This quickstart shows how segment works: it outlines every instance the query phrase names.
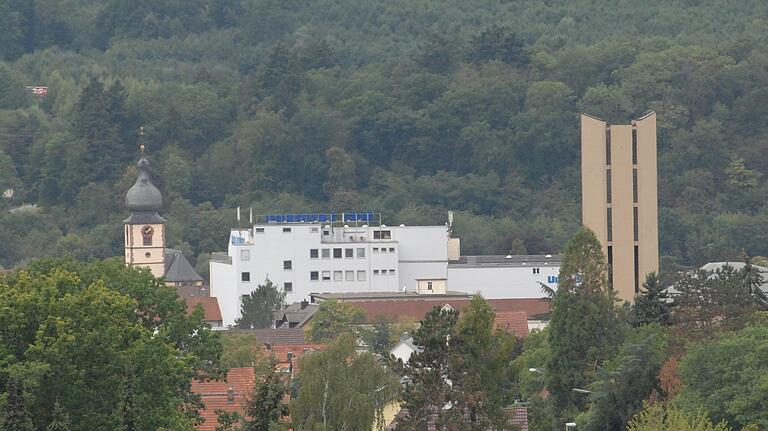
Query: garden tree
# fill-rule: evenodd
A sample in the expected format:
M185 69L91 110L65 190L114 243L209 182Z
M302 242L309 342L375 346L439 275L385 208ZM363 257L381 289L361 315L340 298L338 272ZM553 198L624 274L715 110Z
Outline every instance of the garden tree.
M515 337L493 327L495 314L487 301L479 296L474 296L461 319L455 310L434 308L421 323L414 333L414 343L423 349L414 353L408 363L404 365L405 384L402 396L408 415L399 419L398 429L415 430L433 421L440 426L450 429L457 427L475 430L483 430L508 426L508 419L503 408L511 403L516 389L509 385L515 378L510 359L514 355Z
M259 344L253 333L239 333L235 331L227 331L221 338L223 350L220 360L221 367L227 369L241 367L253 367L260 362L261 356L259 352Z
M667 356L668 344L663 327L657 324L648 324L629 333L616 356L604 364L597 372L597 380L590 384L589 409L575 418L579 429L592 430L624 430L630 418L643 408L643 401L649 398L653 391L659 389L658 374Z
M705 410L701 409L695 410L690 413L672 404L658 403L645 406L646 408L631 419L627 427L627 431L731 431L731 428L724 422L713 424Z
M61 405L57 400L54 404L51 421L45 429L47 431L70 431L70 420L68 415L61 406Z
M290 413L294 429L302 431L365 430L383 426L383 408L396 399L399 386L397 380L390 372L377 362L371 353L357 353L355 337L350 334L343 334L321 351L306 355L300 359L301 367L298 397L291 402Z
M457 420L466 414L465 421L471 430L500 429L507 426L509 419L504 410L512 401L516 388L511 385L515 378L510 359L514 358L516 340L513 334L494 328L495 313L489 303L479 295L474 295L458 322L456 335L459 340L457 362L453 364L452 388L456 396L452 409Z
M768 314L762 311L752 318L747 326L737 332L725 332L708 341L701 342L693 345L680 363L680 372L684 385L676 400L682 406L689 409L704 408L715 421L723 420L739 430L748 425L756 425L761 429L768 427L768 412L764 407L768 399L768 394L764 389L765 377L768 373L768 364L765 360L765 347L768 342Z
M222 410L216 410L215 412L217 415L217 423L215 431L239 431L241 428L241 422L244 418L237 412L229 412Z
M671 299L667 292L667 288L662 285L658 276L654 272L647 275L640 293L636 295L630 316L630 321L632 325L636 327L651 323L655 323L666 326L670 324L672 303Z
M284 401L285 396L289 393L288 377L279 369L277 361L273 356L262 361L255 370L257 376L252 393L248 396L245 407L245 417L242 428L243 431L270 431L270 425L279 421L289 415L288 406Z
M580 408L586 401L582 395L573 392L573 388L584 388L594 377L601 363L610 357L623 338L624 326L617 309L615 293L607 284L607 265L599 242L592 231L583 227L573 237L564 250L559 276L558 288L554 296L548 343L551 351L545 374L546 387L551 393L555 417L562 418L565 413Z
M421 322L413 334L414 343L422 349L413 353L404 368L405 382L402 392L403 408L408 410L408 415L398 419L398 428L402 427L406 430L416 430L433 420L438 424L445 426L449 425L450 421L442 407L452 401L454 395L449 382L453 376L451 364L455 361L450 357L456 355L454 346L462 341L454 338L459 317L459 313L451 307L434 307Z
M0 349L4 359L0 375L7 376L10 370L22 371L30 383L29 409L33 417L46 425L52 420L51 407L57 400L70 417L72 431L99 429L147 429L186 429L196 424L199 402L191 390L191 379L217 378L219 374L217 363L221 350L217 337L203 322L199 311L188 317L184 303L177 298L174 289L167 287L145 270L126 268L119 259L104 262L79 263L69 260L47 260L32 262L28 269L5 277L0 284L0 308L13 311L0 315ZM142 412L128 417L120 411Z
M375 353L384 357L388 357L390 350L394 346L392 342L392 324L390 320L383 316L379 316L370 327L360 329L360 336L365 342L370 350Z
M263 284L259 284L256 289L249 294L243 297L241 307L241 317L235 320L235 324L238 328L245 329L259 329L273 327L275 320L275 312L283 309L285 305L285 292L280 290L267 278Z
M323 300L319 305L318 310L313 317L308 328L305 332L307 338L310 342L319 343L334 339L341 335L346 333L357 334L358 329L355 327L364 322L365 318L364 312L360 309L348 303L331 300Z
M22 381L16 377L9 377L5 383L6 392L5 403L2 416L0 416L2 420L2 431L32 431L35 429L33 425L32 418L28 409L27 404L24 387Z
M722 329L728 330L739 329L748 321L751 312L762 309L764 295L760 289L754 287L762 282L762 278L750 265L738 271L729 265L710 271L700 269L680 274L673 287L679 292L674 299L675 306L672 321L682 334L690 338L706 337Z

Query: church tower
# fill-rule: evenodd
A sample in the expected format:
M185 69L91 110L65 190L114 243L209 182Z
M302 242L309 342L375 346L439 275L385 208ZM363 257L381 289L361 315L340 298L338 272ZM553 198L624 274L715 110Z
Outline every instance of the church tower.
M148 268L155 277L163 277L165 273L165 220L158 213L162 206L162 196L160 190L152 183L149 172L149 163L143 156L137 163L139 171L136 182L127 193L125 200L126 206L131 212L130 216L124 220L125 258L126 265Z

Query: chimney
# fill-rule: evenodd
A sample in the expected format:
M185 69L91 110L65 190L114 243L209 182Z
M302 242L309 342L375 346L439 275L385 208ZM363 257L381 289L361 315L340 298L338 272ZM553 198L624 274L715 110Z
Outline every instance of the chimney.
M305 299L301 301L301 306L300 304L301 310L304 310L308 305L309 304L307 300Z
M234 404L235 398L235 396L234 389L230 386L228 390L227 391L227 404Z

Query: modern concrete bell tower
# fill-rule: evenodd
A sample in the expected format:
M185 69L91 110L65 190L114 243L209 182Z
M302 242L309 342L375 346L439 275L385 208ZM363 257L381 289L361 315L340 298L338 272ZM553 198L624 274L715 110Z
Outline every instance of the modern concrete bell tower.
M594 231L601 244L611 270L610 282L620 299L632 302L650 272L659 272L658 222L656 113L650 112L626 125L609 125L605 121L585 114L581 114L581 168L582 190L582 223Z

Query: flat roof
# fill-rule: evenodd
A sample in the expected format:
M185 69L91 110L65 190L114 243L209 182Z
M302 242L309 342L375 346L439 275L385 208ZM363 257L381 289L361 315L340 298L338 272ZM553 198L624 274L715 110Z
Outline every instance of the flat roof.
M461 256L459 260L449 261L449 267L459 268L468 267L530 267L553 266L559 266L562 261L562 255L478 255L474 256Z
M310 293L311 298L326 299L334 299L344 301L352 301L401 300L416 300L420 299L429 300L454 299L468 299L470 295L466 292L452 291L448 291L445 293L418 293L411 291L406 292L355 292L333 293Z

